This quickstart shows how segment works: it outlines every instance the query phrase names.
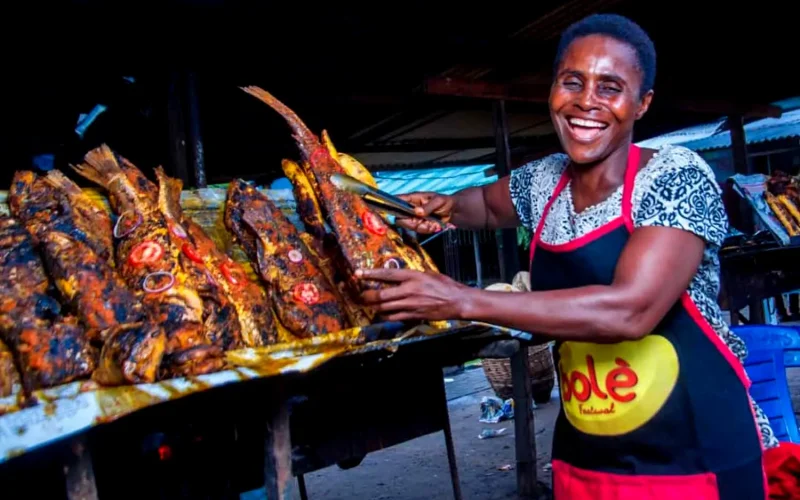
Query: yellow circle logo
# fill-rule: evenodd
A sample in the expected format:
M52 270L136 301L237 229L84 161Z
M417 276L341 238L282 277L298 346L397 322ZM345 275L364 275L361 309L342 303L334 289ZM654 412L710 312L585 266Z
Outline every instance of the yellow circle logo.
M587 434L609 436L626 434L644 425L661 409L675 386L679 370L679 361L674 346L663 336L652 334L635 341L626 341L614 344L600 344L581 342L564 342L559 349L560 359L559 364L561 397L566 417L574 427Z

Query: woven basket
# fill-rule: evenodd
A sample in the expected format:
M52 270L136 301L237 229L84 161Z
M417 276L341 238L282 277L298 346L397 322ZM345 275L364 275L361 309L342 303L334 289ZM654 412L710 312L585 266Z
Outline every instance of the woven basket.
M536 404L543 404L549 401L555 382L555 375L553 358L549 345L531 346L527 348L528 360L528 371L531 378L532 396ZM505 399L513 398L511 365L510 358L483 358L482 363L483 370L498 398Z

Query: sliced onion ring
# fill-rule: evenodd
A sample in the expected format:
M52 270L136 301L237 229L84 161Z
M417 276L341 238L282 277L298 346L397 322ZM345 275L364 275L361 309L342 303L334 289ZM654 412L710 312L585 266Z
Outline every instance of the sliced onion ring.
M383 265L383 268L388 269L400 269L401 267L400 263L397 259L393 258L389 258Z
M188 235L185 229L178 223L174 223L169 226L172 234L178 238L182 239L186 239Z
M175 282L175 278L173 274L169 272L163 271L159 271L157 272L150 273L143 279L142 286L145 291L149 293L159 293L165 291L169 289L173 286ZM152 278L164 276L170 277L167 283L157 288L152 288L148 286L148 281Z
M217 281L212 274L208 269L205 269L205 274L207 281L211 286L215 287L219 286Z
M120 223L132 212L130 211L126 211L121 214L118 218L113 229L113 236L116 238L122 238L128 235L142 224L143 220L142 215L137 212L134 212L136 219L132 226L124 230L120 227Z

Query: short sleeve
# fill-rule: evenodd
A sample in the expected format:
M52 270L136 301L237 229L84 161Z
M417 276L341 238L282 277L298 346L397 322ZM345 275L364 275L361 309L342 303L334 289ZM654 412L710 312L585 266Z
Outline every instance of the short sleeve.
M529 163L512 171L509 181L510 196L518 216L523 226L534 229L540 219L543 205L552 193L567 163L565 155L555 154Z
M728 228L728 222L722 199L722 192L709 165L696 153L686 148L676 146L660 152L653 160L654 165L643 170L638 177L634 191L634 227L658 226L682 229L695 234L710 244L720 246L726 236Z

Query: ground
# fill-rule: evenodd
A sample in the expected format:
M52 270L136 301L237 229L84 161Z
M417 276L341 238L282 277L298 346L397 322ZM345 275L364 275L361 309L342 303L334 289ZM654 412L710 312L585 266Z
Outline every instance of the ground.
M453 498L443 433L438 432L368 455L360 465L349 470L332 467L305 476L309 500L436 500ZM516 480L514 438L514 421L507 421L497 424L484 424L479 422L481 397L495 395L479 366L459 374L447 375L447 391L451 425L464 500L495 500L516 499ZM538 458L538 478L550 486L549 462L553 426L558 410L558 397L553 397L550 402L534 409ZM507 429L502 436L489 439L479 439L478 435L486 428ZM264 498L263 492L251 492L241 496L243 500L260 500ZM511 470L499 470L504 466L509 466Z
M443 434L438 432L368 455L360 465L350 470L341 470L337 467L328 468L305 476L309 500L448 500L453 498ZM513 420L495 424L479 423L481 397L494 395L480 367L458 374L446 376L449 412L464 500L497 500L516 499L516 480ZM558 410L558 396L555 390L551 401L534 409L538 457L538 478L549 487L551 478L549 468L553 426ZM800 368L788 368L787 375L795 409L800 411ZM502 436L490 439L478 440L478 435L486 428L507 428ZM263 492L255 491L242 495L242 500L264 500ZM509 470L499 470L508 465L513 467ZM296 490L293 498L300 499Z

